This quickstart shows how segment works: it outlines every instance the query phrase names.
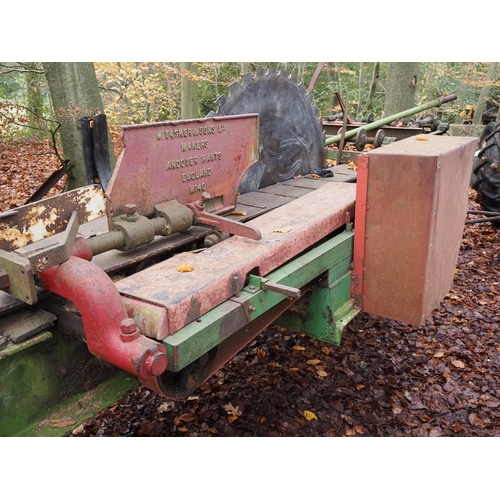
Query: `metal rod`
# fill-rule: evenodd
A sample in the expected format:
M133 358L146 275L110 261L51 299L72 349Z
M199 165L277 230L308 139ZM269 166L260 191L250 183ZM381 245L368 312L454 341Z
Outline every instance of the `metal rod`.
M367 131L375 129L399 119L415 114L433 107L438 107L444 104L453 101L458 97L454 94L448 96L442 97L416 107L381 119L346 132L345 139L348 139L355 136L362 129ZM341 133L326 139L324 145L328 145L336 143L341 139Z

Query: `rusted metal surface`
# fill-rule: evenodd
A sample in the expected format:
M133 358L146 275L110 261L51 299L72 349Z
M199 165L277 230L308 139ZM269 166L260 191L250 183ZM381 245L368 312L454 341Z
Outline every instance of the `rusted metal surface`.
M40 200L47 195L50 190L58 183L67 172L65 168L62 167L57 170L53 172L33 194L25 201L24 205Z
M357 238L354 261L358 276L363 271L362 277L363 311L416 325L421 324L425 318L438 304L451 287L462 235L467 206L467 197L472 161L477 141L471 138L436 136L426 134L394 143L369 153L366 206L366 217L363 258L359 247L362 231L356 219Z
M152 217L155 205L172 200L185 204L200 201L203 192L209 193L212 199L210 211L229 211L235 206L238 186L245 172L258 159L258 114L227 117L219 117L203 119L129 126L123 128L123 138L126 148L118 160L106 194L112 203L109 217L124 214L124 205L135 202L138 214Z
M315 191L255 219L251 222L262 234L262 239L257 241L237 236L232 237L209 249L199 253L182 253L168 260L118 282L117 287L124 296L164 307L170 335L233 295L233 279L236 274L242 284L250 271L263 277L344 224L347 212L354 214L355 186L351 184L327 183ZM177 265L190 264L193 268L191 272L178 272Z
M412 126L405 127L383 126L376 130L365 131L367 136L373 138L375 137L377 130L384 130L386 137L394 137L400 140L420 134L423 132L423 128ZM333 122L323 121L322 125L326 135L329 136L334 136L341 133L342 125L342 121ZM346 130L348 131L358 129L367 124L359 122L354 122L356 123L346 124Z
M0 249L8 251L15 250L53 235L65 229L73 211L77 211L80 224L104 216L106 211L104 197L101 187L93 185L81 188L58 195L44 200L20 207L0 215ZM11 216L3 216L9 212Z
M356 191L355 220L354 245L353 262L353 273L351 287L351 294L355 304L359 309L362 305L363 291L364 261L364 255L366 231L366 216L368 180L368 171L369 157L366 155L361 155L358 159Z
M326 62L320 62L317 67L309 84L307 91L309 93L311 93L321 73Z

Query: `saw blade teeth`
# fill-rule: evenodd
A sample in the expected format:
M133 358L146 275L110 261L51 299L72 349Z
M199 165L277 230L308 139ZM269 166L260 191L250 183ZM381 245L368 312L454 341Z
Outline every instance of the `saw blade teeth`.
M217 105L219 110L224 107L227 101L227 97L226 95L222 95L218 97L215 102Z
M228 86L230 93L237 92L237 91L241 86L240 82L236 81L234 82L233 82Z
M271 78L271 77L276 78L277 76L277 74L276 67L270 66L267 73L268 77Z

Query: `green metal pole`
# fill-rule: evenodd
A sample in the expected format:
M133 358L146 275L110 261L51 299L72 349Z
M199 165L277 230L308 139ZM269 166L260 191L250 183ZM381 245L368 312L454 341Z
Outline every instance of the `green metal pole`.
M421 105L381 119L349 131L345 133L344 138L347 139L354 137L362 129L367 131L375 129L399 119L421 112L433 107L438 107L445 103L450 102L456 99L457 95L453 94L448 96L442 97ZM325 146L339 142L341 138L341 134L332 136L325 140Z

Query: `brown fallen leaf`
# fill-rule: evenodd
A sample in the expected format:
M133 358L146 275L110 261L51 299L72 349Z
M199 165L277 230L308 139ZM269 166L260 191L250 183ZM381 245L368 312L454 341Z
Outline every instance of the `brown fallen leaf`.
M266 352L263 350L258 350L257 353L257 357L260 359L264 359L266 356Z
M473 426L482 428L485 425L483 420L474 413L470 413L472 414L469 414L469 421Z
M425 137L421 136L417 136L416 138L415 136L415 140L422 141L429 141L429 139Z
M316 174L312 173L311 176L312 177L318 179L319 179L322 177Z
M286 233L291 231L292 229L292 227L290 226L289 226L282 228L278 228L274 229L274 232L281 233Z
M232 415L241 416L242 414L241 410L239 410L239 406L234 407L230 402L229 404L225 405L224 404L224 408L228 414Z
M435 358L439 358L443 357L445 353L443 351L439 351L435 353L434 356Z
M319 376L323 378L328 376L328 373L322 370L319 370L317 373Z
M182 272L190 272L193 270L193 266L190 264L181 264L177 265L177 271Z
M322 347L321 351L322 349L322 351L325 355L329 355L330 353L330 349L328 347L324 346L325 347Z
M233 423L235 420L239 418L238 415L234 414L228 416L228 421L229 423Z
M241 216L245 216L246 214L246 212L244 211L234 211L230 213L230 215Z
M195 416L191 414L187 413L186 413L179 416L180 421L188 423L193 421L194 419L195 421Z
M317 365L321 363L321 361L317 359L311 359L307 361L308 366L309 365L313 365L313 366Z
M460 368L464 368L465 366L465 365L462 361L458 360L454 360L453 362L452 360L452 363L455 367Z
M296 346L293 346L293 350L298 351L303 351L306 349L303 347L298 345L294 345Z
M293 367L288 370L294 372L299 371L299 368L297 367Z

